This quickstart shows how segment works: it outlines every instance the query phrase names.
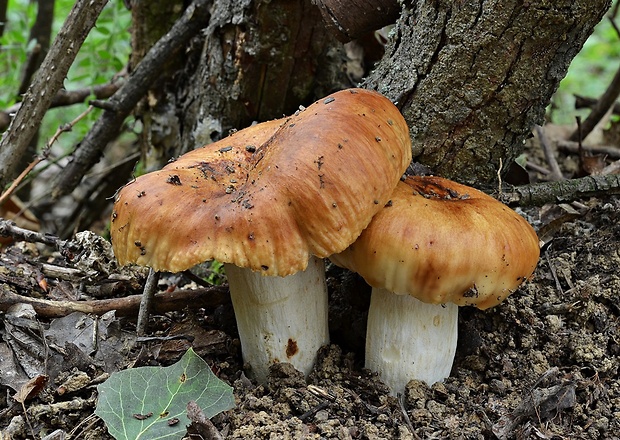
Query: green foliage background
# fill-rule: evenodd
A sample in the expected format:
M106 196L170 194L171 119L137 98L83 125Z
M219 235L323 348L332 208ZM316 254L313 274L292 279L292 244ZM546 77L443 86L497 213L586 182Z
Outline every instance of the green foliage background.
M112 0L105 7L97 22L96 26L88 36L67 76L64 85L67 90L71 90L91 87L109 82L126 65L130 52L130 35L131 15L124 5L122 0ZM20 100L18 94L23 67L35 42L28 42L30 29L35 21L37 9L36 2L25 0L9 0L4 34L0 39L0 109L7 109ZM46 115L41 133L41 139L43 143L52 136L60 125L70 122L87 108L87 99L85 104L53 109ZM74 127L73 132L62 136L61 143L68 148L83 137L98 116L99 111L94 111ZM59 30L75 2L74 0L56 0L55 4L52 41Z
M560 124L574 124L576 116L587 117L588 109L574 110L575 95L597 98L603 93L611 81L615 73L620 67L620 37L608 18L604 18L602 22L597 26L594 33L585 43L583 48L571 64L567 75L561 83L559 88L553 99L549 113L552 122Z

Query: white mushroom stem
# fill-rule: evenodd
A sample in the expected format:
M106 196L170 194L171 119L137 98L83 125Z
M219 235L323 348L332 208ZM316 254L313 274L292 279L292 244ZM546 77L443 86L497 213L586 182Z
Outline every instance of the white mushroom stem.
M367 326L366 353L365 367L378 373L384 383L390 387L392 394L402 393L408 382L413 379L421 380L431 385L448 377L451 370L456 350L458 315L458 306L454 304L437 305L424 303L409 295L398 295L381 288L373 288Z
M322 259L311 257L306 270L285 277L263 276L259 273L229 264L225 265L233 305L236 317L244 362L251 366L251 373L261 384L266 381L270 365L277 362L288 362L307 376L314 365L319 348L329 342L327 307L327 293L324 263Z

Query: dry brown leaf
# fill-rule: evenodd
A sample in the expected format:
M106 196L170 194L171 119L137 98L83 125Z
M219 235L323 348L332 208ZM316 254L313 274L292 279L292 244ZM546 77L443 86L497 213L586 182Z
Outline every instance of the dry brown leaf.
M47 375L38 375L31 379L22 386L13 397L16 401L23 404L27 400L32 399L40 393L47 383L49 378Z

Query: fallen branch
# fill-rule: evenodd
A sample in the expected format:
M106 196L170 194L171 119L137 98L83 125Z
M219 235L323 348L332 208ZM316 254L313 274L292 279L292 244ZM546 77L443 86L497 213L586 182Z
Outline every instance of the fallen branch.
M14 293L7 284L0 286L0 311L5 312L13 305L22 303L31 305L40 318L56 318L65 316L75 312L80 312L89 314L102 315L111 310L115 310L117 316L137 316L142 295L133 295L121 298L83 301L58 301L27 297ZM193 309L202 308L213 309L223 304L230 302L230 297L227 286L214 286L209 288L203 288L192 290L181 290L170 293L166 292L156 294L153 303L153 312L158 313L180 310L189 307Z
M54 108L64 106L68 106L84 102L88 97L93 96L98 99L106 99L113 95L120 87L120 84L114 82L87 88L72 90L71 91L63 89L59 90L56 95L52 100L49 108ZM0 111L0 131L7 129L10 123L11 116L17 113L23 104L21 102L15 104L4 111Z
M550 170L534 162L528 160L527 162L526 160L526 169L531 170L544 175L546 176L552 173L551 172Z
M591 108L595 106L598 101L597 99L582 96L578 95L575 95L575 108L578 109L587 108ZM620 103L615 103L612 107L612 112L617 115L620 114Z
M19 227L12 221L0 218L0 237L10 237L17 241L24 241L32 243L40 243L54 247L59 250L64 248L75 249L75 245L69 240L62 240L58 237L51 234L44 234Z
M564 177L557 161L550 143L542 127L536 124L535 130L542 148L545 157L550 168L550 173L549 177L553 180L563 180Z
M620 173L620 160L618 160L610 164L601 170L600 169L600 173L601 175L612 174L616 174Z
M583 145L582 149L589 152L593 154L604 154L613 159L620 159L620 148L613 146L591 146ZM558 141L557 145L559 150L560 149L573 153L579 153L579 143L570 141Z
M564 203L573 201L578 199L596 196L607 196L620 194L620 174L612 174L608 175L603 175L589 176L581 178L539 183L515 187L504 186L501 193L499 200L511 206L541 206L547 203Z

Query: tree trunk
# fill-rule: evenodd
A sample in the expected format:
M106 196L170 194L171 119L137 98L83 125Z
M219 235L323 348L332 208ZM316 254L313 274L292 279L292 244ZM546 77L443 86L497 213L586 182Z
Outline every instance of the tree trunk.
M167 62L167 68L162 71L159 78L150 89L147 97L141 101L135 111L136 116L141 119L144 126L140 138L140 144L143 161L147 172L161 168L174 154L168 149L177 142L179 137L179 119L175 109L175 92L165 85L173 81L173 77L185 66L186 53L182 53ZM183 12L183 0L178 0L135 1L131 8L133 25L131 42L132 52L129 64L129 71L133 70L157 41L166 34Z
M504 173L519 153L533 125L542 122L545 109L574 57L610 5L610 0L560 0L536 2L485 0L446 1L421 0L405 2L400 18L392 31L385 56L365 81L365 87L377 89L398 104L410 127L414 160L429 167L431 172L471 184L493 183L501 166ZM352 86L344 74L345 49L326 31L317 7L308 0L215 0L211 20L201 39L190 46L178 68L156 87L140 112L145 122L144 151L150 154L146 169L159 168L170 158L227 135L230 130L293 112L299 106L339 88ZM154 15L134 14L135 19L144 18L138 29L149 29ZM135 37L149 40L149 32L134 33L134 46L144 47Z
M542 122L545 109L574 57L610 5L610 0L563 0L527 1L469 0L459 1L437 0L421 0L406 3L390 40L384 58L367 80L366 86L376 89L397 103L410 127L414 160L428 166L433 173L472 184L488 183L496 178L501 158L503 172L522 150L523 143L534 125Z
M160 168L168 159L226 136L230 130L243 128L255 121L264 121L292 113L302 104L306 104L337 89L353 86L343 72L344 50L342 44L326 32L319 11L307 0L215 0L210 21L201 38L195 39L186 52L176 71L159 81L139 112L144 122L143 141L147 170ZM139 29L149 28L149 15L134 13L134 18L145 18ZM134 34L134 45L145 46L139 35ZM141 30L142 40L148 39L149 34Z

